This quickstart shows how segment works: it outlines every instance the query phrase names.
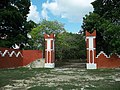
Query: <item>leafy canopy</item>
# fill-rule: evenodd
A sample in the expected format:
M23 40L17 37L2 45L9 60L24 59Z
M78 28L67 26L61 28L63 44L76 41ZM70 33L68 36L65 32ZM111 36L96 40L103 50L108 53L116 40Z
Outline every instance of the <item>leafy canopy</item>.
M9 47L10 47L16 43L17 44L21 43L22 42L26 42L27 40L27 34L30 30L29 26L30 28L29 22L26 21L27 17L27 15L29 12L30 0L2 0L4 1L0 1L0 42L1 42L0 46Z
M64 25L61 23L57 21L52 21L42 20L38 25L37 27L32 29L32 30L29 34L32 36L31 41L31 45L32 47L30 48L37 49L43 49L44 51L44 34L49 34L53 33L57 35L59 33L65 32Z

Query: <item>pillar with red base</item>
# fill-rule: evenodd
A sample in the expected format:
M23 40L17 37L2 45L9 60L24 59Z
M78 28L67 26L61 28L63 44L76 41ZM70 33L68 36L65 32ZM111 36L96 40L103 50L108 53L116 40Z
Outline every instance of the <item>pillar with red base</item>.
M44 36L45 40L45 66L43 67L48 68L54 68L55 66L55 62L54 64L55 58L55 50L54 46L56 45L54 45L55 39L55 35L53 34L47 35L49 34L45 34Z
M96 30L92 33L90 33L86 31L86 41L87 55L87 64L86 65L87 69L97 69L96 60Z

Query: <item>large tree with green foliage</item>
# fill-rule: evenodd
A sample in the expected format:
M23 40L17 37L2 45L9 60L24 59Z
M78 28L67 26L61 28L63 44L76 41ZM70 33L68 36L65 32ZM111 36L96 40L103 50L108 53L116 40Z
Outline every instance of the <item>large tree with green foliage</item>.
M24 44L27 40L27 34L29 31L31 26L30 23L32 22L27 22L26 19L27 19L27 15L29 12L30 0L1 0L0 3L0 46L9 47L10 47L16 43L17 44L21 44L19 43L24 42Z
M56 58L61 60L68 59L81 59L79 58L85 59L86 57L85 39L83 35L84 34L76 34L65 32L63 33L61 33L57 35L56 40Z
M82 27L85 31L86 30L90 32L93 32L93 30L97 30L97 52L100 52L102 50L108 54L113 53L119 53L120 55L120 5L120 1L117 2L117 0L97 0L92 3L92 4L94 8L94 9L93 13L89 13L91 14L85 16L83 19L83 23Z
M92 4L94 9L94 13L96 13L100 15L100 17L104 18L108 20L110 20L110 22L111 22L118 25L119 24L120 26L120 0L95 0Z
M32 37L30 42L30 46L33 46L30 48L35 49L43 49L44 51L44 34L49 34L53 33L57 35L59 33L65 32L64 25L61 23L57 21L52 21L42 20L35 29L34 27L30 33L29 33Z

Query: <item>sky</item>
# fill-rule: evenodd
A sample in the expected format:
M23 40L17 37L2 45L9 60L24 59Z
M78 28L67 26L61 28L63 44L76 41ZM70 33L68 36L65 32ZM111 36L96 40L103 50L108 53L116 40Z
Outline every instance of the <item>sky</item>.
M30 9L27 20L30 21L28 20L32 20L37 23L38 23L43 19L49 20L52 21L56 20L64 24L64 26L66 30L66 31L70 32L75 33L79 32L82 28L81 27L83 21L83 17L87 14L88 14L93 11L93 8L91 4L89 4L95 0L31 0L31 4Z

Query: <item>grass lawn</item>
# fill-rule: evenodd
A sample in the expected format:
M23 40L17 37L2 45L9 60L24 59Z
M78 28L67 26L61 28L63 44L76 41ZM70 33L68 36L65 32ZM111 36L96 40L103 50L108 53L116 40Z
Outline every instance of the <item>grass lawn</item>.
M77 68L64 68L46 69L37 69L21 68L17 68L15 69L1 69L0 72L0 90L120 90L120 69L105 69L89 70Z

